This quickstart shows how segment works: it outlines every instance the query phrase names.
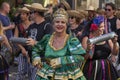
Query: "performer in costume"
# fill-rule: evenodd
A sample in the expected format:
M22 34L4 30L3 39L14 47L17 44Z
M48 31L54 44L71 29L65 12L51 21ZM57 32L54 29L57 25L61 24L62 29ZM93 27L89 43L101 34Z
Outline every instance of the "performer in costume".
M12 52L12 49L9 43L8 42L7 38L4 34L3 32L2 23L0 21L0 33L1 39L0 44L0 80L8 80L9 76L8 78L8 70L9 66L7 62L3 56L1 54L2 54L1 50L1 46L4 45L9 49L10 53Z
M53 24L54 30L55 32L51 35L45 35L42 40L37 43L33 48L32 54L33 64L33 65L38 67L37 75L37 79L35 80L52 80L50 79L57 80L67 80L71 79L76 80L86 80L82 72L77 64L78 63L82 63L80 62L84 61L84 57L81 56L81 55L86 53L84 49L82 47L78 39L71 36L66 33L67 24L68 20L68 15L66 11L64 9L60 8L54 13L54 17ZM41 54L45 54L45 58L46 62L42 64L41 62L41 58L39 57Z
M111 60L113 56L114 57L115 54L116 56L119 51L119 47L117 42L117 38L116 35L113 39L113 40L104 41L96 44L95 45L89 44L88 45L87 41L89 38L93 38L99 36L101 36L103 33L105 29L104 28L104 17L100 16L96 17L93 20L92 24L90 26L90 34L85 36L83 39L82 44L84 48L85 50L86 48L86 56L85 54L86 63L85 63L83 68L83 72L87 80L116 80L118 79L118 75L115 68L114 67L112 63L108 58L111 54ZM89 53L93 53L93 57L89 55L91 54Z

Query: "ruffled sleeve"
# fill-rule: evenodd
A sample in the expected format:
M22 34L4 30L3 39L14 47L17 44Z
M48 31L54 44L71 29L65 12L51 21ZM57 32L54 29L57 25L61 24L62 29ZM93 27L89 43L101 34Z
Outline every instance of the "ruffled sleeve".
M33 47L32 52L32 56L33 64L40 63L41 62L40 59L41 61L40 56L41 55L45 54L45 48L47 44L50 37L50 35L46 35L41 39L43 40L41 40Z

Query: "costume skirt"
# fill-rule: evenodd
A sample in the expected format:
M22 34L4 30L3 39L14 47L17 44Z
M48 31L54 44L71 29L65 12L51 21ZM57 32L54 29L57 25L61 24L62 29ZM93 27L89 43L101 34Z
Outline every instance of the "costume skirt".
M85 64L84 63L83 72L87 80L117 80L118 78L118 74L116 70L110 60L106 59L101 59L97 60L87 60Z
M54 69L48 65L46 64L44 64L41 70L40 68L37 72L37 79L35 80L70 80L68 79L75 80L86 80L86 79L83 74L79 67L80 66L72 65L64 65L58 68Z

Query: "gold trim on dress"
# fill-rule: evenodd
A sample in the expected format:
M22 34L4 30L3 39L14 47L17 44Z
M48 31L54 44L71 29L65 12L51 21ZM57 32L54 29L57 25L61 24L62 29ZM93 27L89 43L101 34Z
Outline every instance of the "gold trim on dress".
M55 33L55 31L51 36L49 42L49 44L52 49L56 51L59 50L63 49L65 46L69 36L70 35L66 34L64 44L64 46L58 49L57 49L52 45Z

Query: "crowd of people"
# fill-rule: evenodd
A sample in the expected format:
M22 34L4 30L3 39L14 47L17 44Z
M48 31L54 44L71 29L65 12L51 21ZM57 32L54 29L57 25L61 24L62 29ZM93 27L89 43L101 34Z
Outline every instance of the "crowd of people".
M17 10L12 21L10 19L8 16L10 10L10 6L8 2L3 2L0 8L0 35L2 38L0 41L0 80L9 80L9 66L13 64L17 58L18 68L17 74L15 80L25 80L26 74L30 80L119 80L120 74L117 73L120 71L113 63L116 62L118 66L120 63L119 45L120 43L120 13L119 9L116 9L115 4L111 3L106 3L105 8L103 9L98 8L96 11L92 5L86 10L72 10L69 4L64 0L62 0L58 5L54 6L50 4L44 7L39 3L26 4L22 7ZM115 32L117 34L111 39L94 44L88 43L88 39L95 38L111 32ZM10 40L12 37L27 38L26 44L11 43ZM9 54L12 59L11 62L5 57ZM19 49L20 50L14 50ZM118 58L115 57L118 56Z

